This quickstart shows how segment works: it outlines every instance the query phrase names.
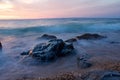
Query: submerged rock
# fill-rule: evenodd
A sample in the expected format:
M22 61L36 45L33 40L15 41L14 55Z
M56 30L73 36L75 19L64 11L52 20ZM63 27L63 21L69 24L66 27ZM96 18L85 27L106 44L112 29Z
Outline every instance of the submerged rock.
M78 63L78 67L83 68L81 69L85 69L88 68L92 66L92 64L86 61L81 61Z
M120 42L112 41L111 40L110 44L119 44Z
M0 41L0 53L2 50L2 43Z
M87 60L82 57L80 58L81 57L77 57L77 64L78 68L86 69L87 68L91 67L93 65L89 62L87 61L89 60Z
M52 40L53 39L57 39L57 37L53 35L45 34L44 34L40 37L36 39L47 39Z
M72 38L65 41L66 42L72 43L77 41L77 39L76 38Z
M101 39L106 37L98 34L93 34L87 33L80 36L77 36L78 39L87 39L85 40L94 39Z
M65 56L71 54L73 52L74 48L72 44L65 43L62 39L53 39L55 40L51 40L47 43L41 43L35 46L32 51L31 50L31 56L36 59L43 61L50 61L56 59L56 58ZM24 52L20 55L25 55L30 53L30 52Z
M120 73L116 71L94 71L90 72L86 75L84 76L83 80L120 80Z

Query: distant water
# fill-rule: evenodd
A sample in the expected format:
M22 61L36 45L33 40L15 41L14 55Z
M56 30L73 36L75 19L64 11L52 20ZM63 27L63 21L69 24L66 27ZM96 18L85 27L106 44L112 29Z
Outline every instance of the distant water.
M41 19L25 20L0 20L0 35L21 35L25 34L40 33L71 33L88 32L92 32L90 31L94 32L98 31L102 32L109 31L114 31L118 30L119 32L120 28L120 19L112 18L113 19L108 19L100 18L102 19L92 18L61 18L59 19Z

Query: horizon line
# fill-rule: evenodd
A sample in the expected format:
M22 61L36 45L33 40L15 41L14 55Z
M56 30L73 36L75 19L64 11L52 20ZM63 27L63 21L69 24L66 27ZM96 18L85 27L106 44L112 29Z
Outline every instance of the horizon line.
M11 19L13 18L9 19L0 19L1 20L34 20L47 19L71 19L73 18L78 19L76 18L81 19L79 18L84 19L120 19L120 17L54 17L56 18L52 17L54 18L21 18Z

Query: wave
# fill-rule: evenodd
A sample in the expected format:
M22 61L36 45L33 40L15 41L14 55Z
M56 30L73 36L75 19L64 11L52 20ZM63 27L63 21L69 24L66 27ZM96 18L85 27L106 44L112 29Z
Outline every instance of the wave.
M22 35L30 33L30 34L33 33L72 33L87 32L102 31L100 32L105 31L113 31L120 30L120 20L118 19L111 19L113 20L109 19L57 19L59 20L53 19L55 20L34 20L28 21L30 20L26 21L26 20L21 22L21 21L14 22L16 21L10 21L10 24L12 24L11 26L13 25L17 27L7 28L1 28L0 26L0 34L5 35ZM20 23L21 25L23 27L20 27ZM4 22L3 20L1 23ZM29 22L32 24L27 23ZM24 26L22 24L23 22ZM25 26L26 24L26 28Z

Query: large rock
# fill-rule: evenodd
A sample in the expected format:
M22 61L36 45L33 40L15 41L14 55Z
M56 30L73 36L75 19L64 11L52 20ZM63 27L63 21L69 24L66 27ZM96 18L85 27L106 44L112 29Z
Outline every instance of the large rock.
M57 37L53 35L45 34L44 34L40 37L36 39L49 39L47 40L57 39Z
M0 41L0 53L2 50L2 43Z
M80 36L77 36L78 39L87 39L85 40L94 39L101 39L106 37L98 34L93 34L87 33Z
M62 39L53 39L55 40L51 40L47 43L41 43L35 46L33 50L30 52L24 52L20 55L25 55L30 54L33 58L43 61L50 61L56 59L56 58L65 56L71 54L73 52L74 48L72 44L65 43Z

